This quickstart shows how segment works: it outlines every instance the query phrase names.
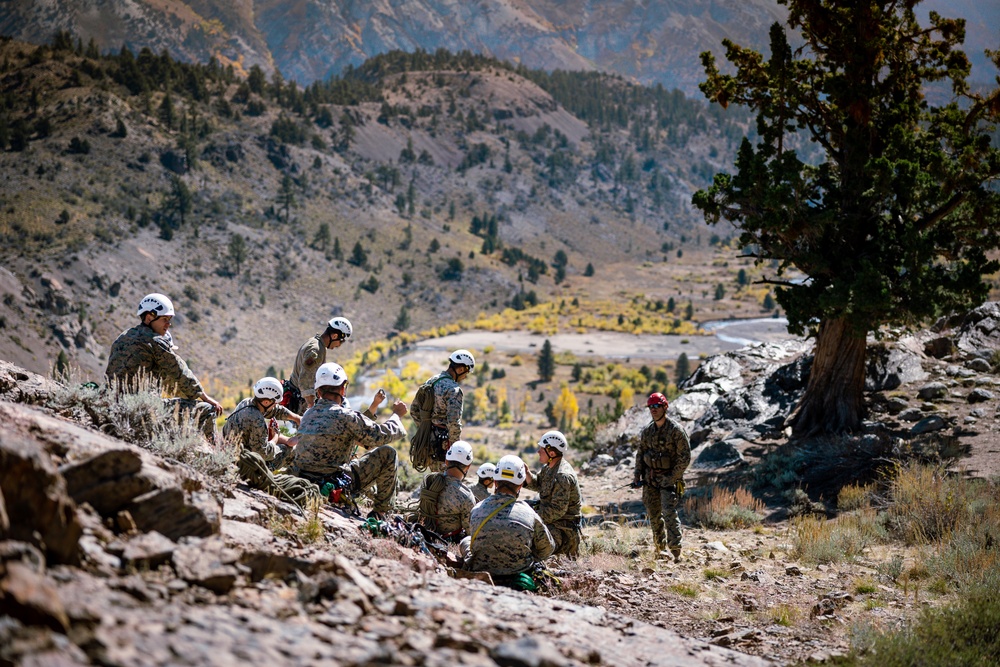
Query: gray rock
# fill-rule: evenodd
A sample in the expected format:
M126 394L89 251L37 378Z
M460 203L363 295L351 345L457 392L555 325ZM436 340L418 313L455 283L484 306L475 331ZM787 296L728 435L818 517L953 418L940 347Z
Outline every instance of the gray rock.
M970 411L970 416L976 418L981 419L986 417L988 413L984 408L976 408Z
M918 435L933 432L946 428L946 422L942 417L935 415L922 419L911 427L910 432L913 435Z
M1000 302L987 302L966 314L962 317L958 332L954 337L956 349L970 356L987 357L1000 347Z
M885 406L888 413L892 415L898 415L907 408L908 402L903 397L890 397L886 402Z
M14 560L4 564L5 573L0 582L0 617L6 616L14 618L26 625L43 626L64 634L68 631L70 623L56 586L53 581L24 562Z
M125 545L121 558L125 563L140 568L156 569L162 564L169 561L177 547L176 543L158 532L152 532L141 534L129 540Z
M968 368L952 365L945 368L945 372L948 377L966 379L975 377L976 372Z
M916 422L923 418L923 411L918 408L908 408L897 415L901 421L910 422Z
M897 345L878 344L869 347L867 355L867 364L865 382L865 390L870 391L887 391L895 389L902 385L926 380L928 375L923 369L920 356L916 353Z
M155 530L174 540L178 540L185 536L196 536L203 537L219 533L222 511L220 503L209 494L202 492L185 492L180 486L162 489L156 489L136 498L127 508L139 530L146 532Z
M925 345L924 350L927 355L934 358L941 359L951 355L954 350L954 345L950 337L945 336L941 336L928 341Z
M982 373L987 373L992 371L992 365L985 359L977 357L969 360L964 364L971 370Z
M752 581L766 585L773 585L777 581L769 574L763 570L756 570L758 571L744 572L741 577L741 580L746 581Z
M979 403L993 400L995 396L992 391L980 388L976 388L971 391L967 397L967 401L970 403Z
M191 584L198 585L220 594L226 593L233 587L239 574L238 570L234 565L239 556L237 552L226 548L220 538L215 537L204 540L189 539L174 550L172 556L173 565L178 577Z
M138 452L125 448L107 450L89 458L61 466L60 472L66 480L68 491L77 503L89 503L102 515L109 516L123 508L137 496L148 492L153 488L150 480L136 476L142 467L142 460Z
M921 387L918 391L918 397L925 400L933 400L942 398L946 396L948 392L948 388L945 384L938 382L934 382Z
M565 657L548 641L529 634L514 641L502 642L491 650L490 655L496 663L502 667L560 667L571 664L570 660Z
M613 457L607 454L599 454L590 461L592 466L601 468L606 467L613 465L615 461Z
M737 445L746 443L741 440L726 440L703 446L696 451L691 453L694 459L691 467L703 469L719 468L744 462L745 460Z

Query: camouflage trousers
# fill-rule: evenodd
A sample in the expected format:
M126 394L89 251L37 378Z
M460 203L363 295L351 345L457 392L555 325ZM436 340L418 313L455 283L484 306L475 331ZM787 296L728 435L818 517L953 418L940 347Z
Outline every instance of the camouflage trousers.
M582 534L578 519L570 519L557 521L547 525L555 545L553 555L563 554L575 559L579 554L579 550Z
M397 451L388 445L383 445L371 450L363 456L350 462L349 467L356 488L365 491L375 487L373 510L381 512L390 512L395 502L397 482Z
M206 402L190 399L172 398L164 401L167 406L174 410L178 417L189 418L196 422L206 439L214 445L216 441L216 418L217 414L214 407Z
M679 498L674 487L660 489L649 486L643 486L642 499L646 509L653 535L654 545L657 552L662 551L668 547L672 550L681 549L681 525L677 510Z
M272 472L276 472L292 460L293 449L283 444L279 443L277 446L279 451L273 459L267 462L267 466Z

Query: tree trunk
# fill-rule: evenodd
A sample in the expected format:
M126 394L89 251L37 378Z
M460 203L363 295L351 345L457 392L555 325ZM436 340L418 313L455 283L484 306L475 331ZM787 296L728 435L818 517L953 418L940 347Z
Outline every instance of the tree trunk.
M824 320L820 325L815 352L806 390L792 419L793 437L807 437L825 433L841 433L854 431L861 427L865 370L866 336L853 333L846 319Z

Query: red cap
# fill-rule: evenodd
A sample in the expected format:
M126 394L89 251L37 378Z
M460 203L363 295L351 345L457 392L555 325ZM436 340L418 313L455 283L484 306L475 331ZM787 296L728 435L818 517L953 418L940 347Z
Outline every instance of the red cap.
M663 394L659 392L655 392L648 397L647 403L647 407L663 405L665 407L669 404L666 398Z

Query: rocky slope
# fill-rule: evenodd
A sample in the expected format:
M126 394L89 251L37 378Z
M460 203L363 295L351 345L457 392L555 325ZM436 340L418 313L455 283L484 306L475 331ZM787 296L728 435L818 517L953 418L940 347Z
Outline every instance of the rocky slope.
M7 427L0 434L0 657L2 664L102 664L107 665L291 663L470 665L766 665L766 660L733 652L614 612L608 609L495 588L480 581L455 579L431 557L358 530L360 522L327 509L319 512L324 534L306 546L296 508L244 488L224 485L191 469L26 406L2 402L0 412ZM0 371L0 389L6 395L39 402L57 387L7 364Z

